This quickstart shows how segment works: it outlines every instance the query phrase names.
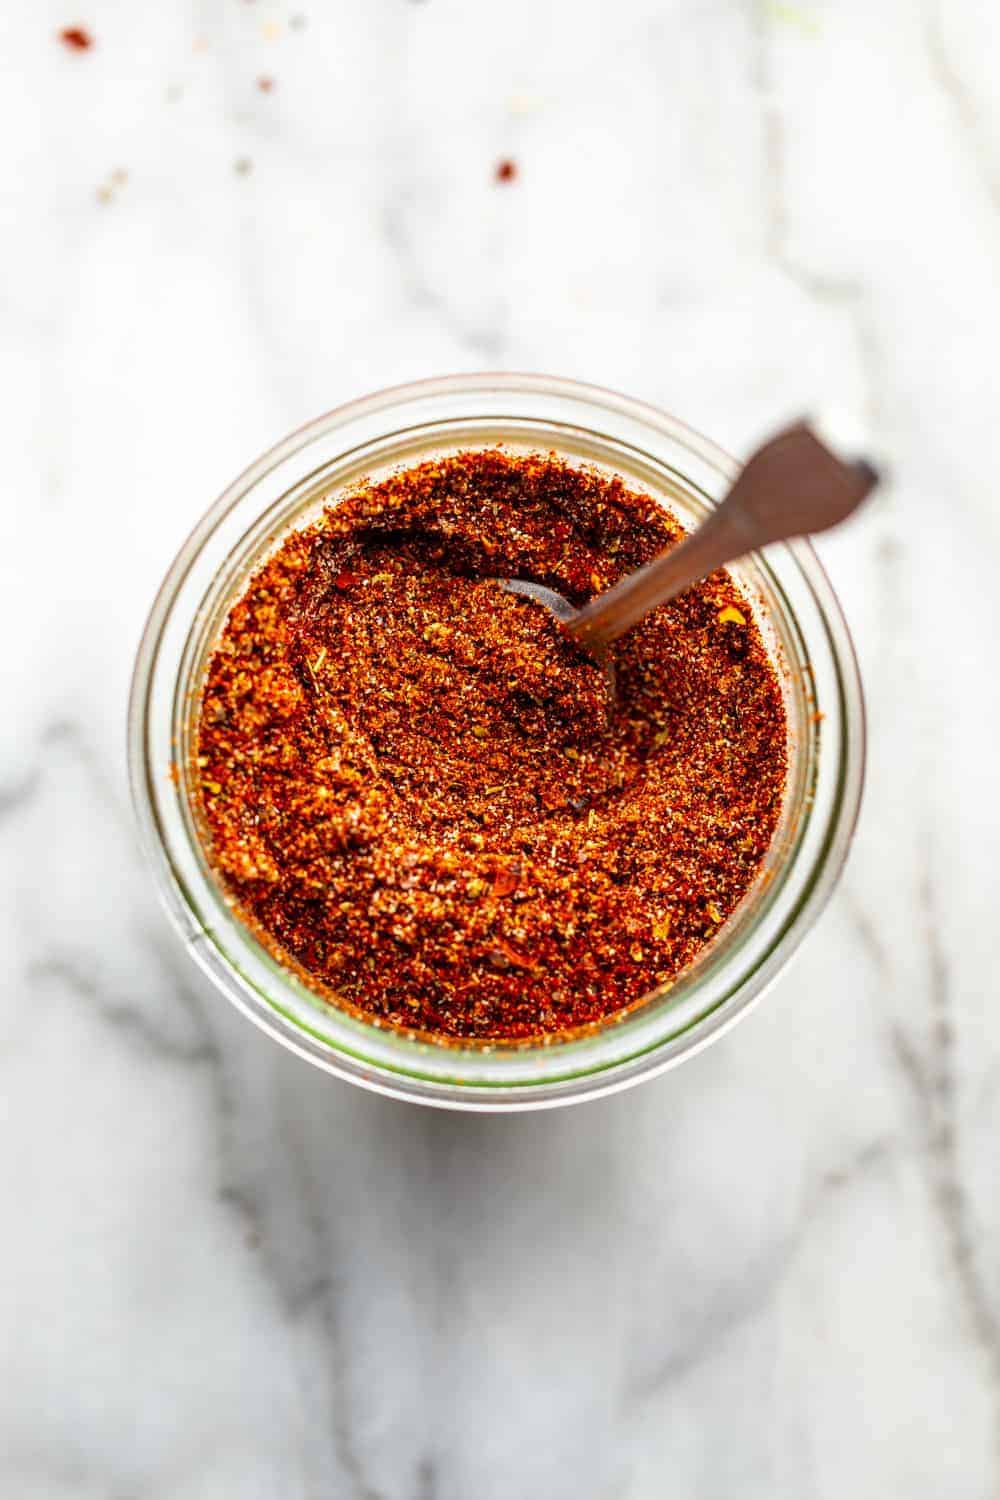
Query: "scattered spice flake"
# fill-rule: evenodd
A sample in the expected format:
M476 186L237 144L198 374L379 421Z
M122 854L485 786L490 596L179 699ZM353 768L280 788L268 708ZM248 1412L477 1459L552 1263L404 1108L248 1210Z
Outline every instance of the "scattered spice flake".
M733 623L742 626L746 625L746 618L740 610L732 605L728 605L718 611L717 618L719 623Z
M289 534L233 606L206 673L193 772L210 859L238 910L273 952L330 1002L403 1035L492 1044L542 1043L613 1021L681 973L710 941L757 875L781 810L785 779L785 719L780 683L752 619L743 631L706 631L705 623L742 598L727 577L696 586L614 645L619 697L609 711L603 674L538 607L496 586L498 552L507 571L548 578L569 598L583 600L598 562L608 578L641 565L683 533L652 499L545 455L515 456L494 448L451 455L361 487L303 532ZM359 586L332 587L346 571Z
M502 900L516 890L518 882L518 875L509 869L498 869L495 874L492 889L493 896Z
M825 719L826 715L822 711L816 710L810 716L810 721L815 724L820 724Z
M106 205L112 202L116 195L116 191L122 188L127 183L128 177L127 171L121 167L112 171L107 181L99 186L96 191L96 196L99 203Z
M94 39L92 35L86 28L79 26L72 26L61 29L58 35L61 42L68 50L81 52L90 50L94 45Z
M509 158L503 158L497 164L495 170L495 180L502 184L513 182L518 174L518 168L516 162Z
M512 947L509 943L501 939L489 955L491 961L497 966L508 966L525 970L533 970L537 967L532 961Z
M240 157L234 163L234 170L238 175L245 176L251 173L253 164L250 158L246 157Z
M273 91L275 86L275 81L273 77L267 76L261 76L257 78L257 86L258 90L264 93L269 93Z

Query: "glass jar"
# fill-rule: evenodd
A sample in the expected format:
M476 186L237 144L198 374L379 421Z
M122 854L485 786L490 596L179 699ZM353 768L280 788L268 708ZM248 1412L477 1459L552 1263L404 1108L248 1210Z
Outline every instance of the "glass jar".
M739 467L716 447L659 410L607 391L547 377L503 374L443 378L392 389L346 405L298 430L253 464L218 500L185 542L155 600L138 653L129 710L130 772L137 820L165 902L187 950L229 1000L274 1039L330 1074L392 1096L444 1107L496 1110L548 1107L609 1093L674 1066L725 1032L772 984L824 906L843 864L859 808L864 766L864 710L855 657L841 610L816 556L806 542L777 546L730 569L753 610L783 681L789 729L789 772L782 816L764 866L743 901L695 962L669 987L586 1037L522 1047L432 1044L356 1018L321 999L270 954L240 921L206 860L193 818L188 764L202 674L229 607L251 573L291 527L303 526L350 484L457 449L503 443L509 451L550 451L614 474L663 503L690 529L726 493Z

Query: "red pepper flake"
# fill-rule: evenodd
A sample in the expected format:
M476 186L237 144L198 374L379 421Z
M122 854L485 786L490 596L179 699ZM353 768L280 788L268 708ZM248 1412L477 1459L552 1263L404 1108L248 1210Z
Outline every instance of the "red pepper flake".
M262 76L257 78L257 88L264 93L269 93L273 91L275 86L275 81L273 77L267 76Z
M518 168L516 162L508 157L499 161L495 169L495 178L498 183L505 184L515 181L518 174Z
M511 868L498 868L495 872L492 889L493 895L500 899L507 897L518 887L518 876Z
M780 682L754 619L727 575L699 584L614 644L617 696L610 704L602 671L537 605L499 589L497 573L545 578L575 601L680 539L682 529L653 499L553 457L483 449L451 454L359 487L302 532L291 532L236 599L207 668L190 775L208 855L235 908L274 954L330 1003L404 1035L487 1045L541 1043L613 1021L676 978L715 937L758 874L782 810L786 772L786 723ZM705 629L743 604L744 624Z
M80 52L90 50L94 44L94 39L91 33L83 27L76 26L62 28L59 33L59 39L67 49Z
M502 968L510 967L530 971L536 970L537 965L515 949L506 940L500 939L488 955L489 960L494 966Z

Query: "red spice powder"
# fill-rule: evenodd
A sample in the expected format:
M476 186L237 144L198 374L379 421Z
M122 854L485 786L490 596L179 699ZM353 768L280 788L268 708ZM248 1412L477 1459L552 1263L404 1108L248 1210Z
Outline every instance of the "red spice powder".
M69 50L82 51L91 49L94 44L93 35L83 27L67 27L60 30L59 39Z
M495 171L495 177L498 183L509 183L516 179L518 170L515 162L511 159L503 159L497 165Z
M786 723L780 684L745 601L727 574L718 573L645 619L613 647L617 689L612 701L602 673L538 604L500 589L499 577L532 578L581 603L679 538L682 530L652 499L551 456L520 457L485 449L420 465L349 496L308 529L289 536L234 604L208 668L200 705L196 774L209 858L242 914L269 946L330 1000L392 1027L440 1039L520 1042L594 1026L672 980L711 941L755 878L777 825L786 774Z

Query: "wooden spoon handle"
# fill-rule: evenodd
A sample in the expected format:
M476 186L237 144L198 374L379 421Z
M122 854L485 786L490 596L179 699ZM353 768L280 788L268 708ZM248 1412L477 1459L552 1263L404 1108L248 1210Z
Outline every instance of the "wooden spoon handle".
M780 433L753 454L725 499L694 533L583 606L564 627L590 649L610 643L656 607L727 563L771 543L820 532L840 523L856 510L878 481L878 473L866 462L846 463L828 450L805 423L797 423Z

